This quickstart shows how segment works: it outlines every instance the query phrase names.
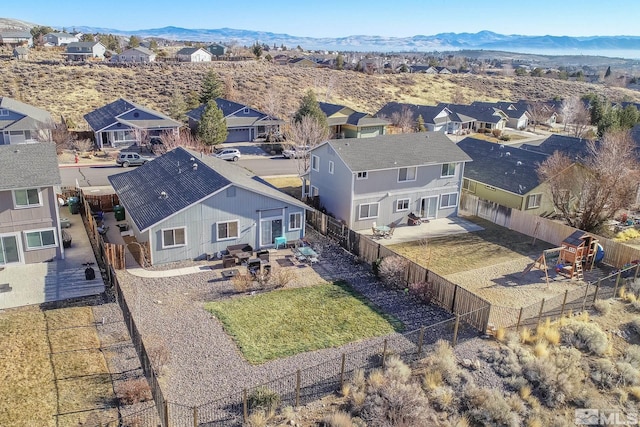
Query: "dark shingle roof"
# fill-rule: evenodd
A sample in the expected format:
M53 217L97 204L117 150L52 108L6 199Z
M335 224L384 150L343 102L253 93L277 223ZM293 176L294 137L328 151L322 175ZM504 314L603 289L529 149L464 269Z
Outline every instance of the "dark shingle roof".
M128 172L110 176L109 180L116 191L120 200L139 230L143 231L183 209L194 204L229 185L234 184L260 194L272 197L300 207L307 208L303 203L281 192L243 168L219 159L179 147L146 164ZM195 169L191 167L194 163L199 166ZM166 193L166 197L161 197L162 192Z
M496 109L491 106L463 105L459 104L448 104L440 103L438 107L446 107L453 112L460 116L464 116L488 123L497 123L503 118L498 114L496 114Z
M20 188L41 187L61 184L61 180L57 160L56 149L55 144L47 143L35 143L33 144L5 145L0 145L0 190L4 190Z
M588 156L588 147L587 149L588 140L585 139L553 134L551 135L538 145L528 144L522 144L520 148L526 150L551 155L558 151L566 155L570 158L575 160L582 161Z
M324 114L328 117L347 107L340 105L322 102L318 102L320 108Z
M253 116L246 118L244 125L243 126L252 126L256 121L268 118L267 114L259 111L248 106L221 98L216 98L215 100L216 104L222 111L225 118L245 108L249 108L261 115L258 117ZM186 113L187 117L197 121L199 121L207 104L203 104L198 107ZM280 120L276 118L272 118L275 122L280 122ZM234 123L228 123L228 125L238 125Z
M137 109L146 112L160 118L155 122L161 122L161 126L173 126L180 127L180 123L158 112L139 105L125 99L121 98L113 102L84 115L85 119L93 130L97 131L120 121L128 126L132 125L132 121L127 122L117 119L118 116L130 110ZM153 119L144 121L139 121L139 124L149 127L154 127Z
M406 167L469 161L469 157L442 133L435 132L421 133L386 135L369 138L358 139L358 138L331 140L327 142L336 152L352 171L366 171Z
M467 137L458 143L458 147L474 160L465 166L464 177L476 181L517 194L524 194L541 184L536 172L539 165L547 158L546 154L537 153L473 138Z
M197 51L201 49L202 48L196 47L185 47L177 51L176 55L191 55Z
M436 124L435 117L443 111L445 107L439 106L418 105L393 102L389 102L382 107L375 115L377 117L384 117L391 118L394 112L401 113L404 108L406 108L412 112L414 121L421 115L425 123ZM464 120L453 113L449 113L446 118L438 119L438 124L448 121L462 121Z

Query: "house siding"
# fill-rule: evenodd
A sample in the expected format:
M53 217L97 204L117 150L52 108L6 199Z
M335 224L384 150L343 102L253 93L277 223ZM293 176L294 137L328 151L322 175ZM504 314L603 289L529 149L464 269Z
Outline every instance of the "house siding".
M320 158L319 171L310 170L310 184L318 189L319 198L321 206L325 208L327 212L344 221L350 226L351 208L352 195L351 191L354 177L352 173L332 148L327 143L313 151L315 156L316 155ZM329 161L334 161L334 174L329 174Z
M152 259L154 264L160 264L188 259L198 259L206 255L224 251L227 246L242 243L248 243L255 249L260 248L259 234L260 230L259 220L262 212L270 210L282 217L283 232L289 242L304 237L304 209L287 203L234 186L235 190L235 196L229 197L226 189L172 217L152 227L149 231L151 238ZM186 246L162 249L162 230L168 228L178 228L186 226ZM231 240L216 240L217 222L239 220L239 237ZM303 219L303 228L299 230L289 231L288 215L295 212L300 212ZM274 246L270 244L261 247L268 247Z
M22 209L13 209L13 202L12 191L0 191L0 234L20 233L20 238L23 260L25 264L43 262L55 257L62 257L62 247L60 244L60 237L59 228L57 222L57 207L55 193L52 187L45 187L41 189L42 206ZM26 246L23 231L47 228L56 227L56 234L58 243L58 247L36 250L25 250Z

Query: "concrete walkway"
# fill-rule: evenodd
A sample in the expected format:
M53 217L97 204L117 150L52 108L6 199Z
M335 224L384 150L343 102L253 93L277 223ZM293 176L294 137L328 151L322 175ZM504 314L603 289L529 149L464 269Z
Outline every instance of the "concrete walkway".
M211 272L211 268L208 266L191 266L182 268L166 270L147 270L140 267L129 268L128 267L126 271L131 274L138 277L149 278L154 278L173 277L186 275L205 272ZM129 265L128 260L127 261L127 265Z

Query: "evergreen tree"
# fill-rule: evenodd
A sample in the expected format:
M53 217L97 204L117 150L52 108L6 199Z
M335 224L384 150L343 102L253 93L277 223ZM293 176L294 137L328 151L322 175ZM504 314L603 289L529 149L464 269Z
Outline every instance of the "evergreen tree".
M135 48L140 46L140 42L141 42L140 38L134 35L131 35L128 44L129 49L130 48Z
M197 133L203 144L210 147L214 147L219 144L225 141L228 135L228 132L225 119L222 111L216 104L215 99L211 99L207 104L201 117L198 127Z
M313 90L309 89L305 95L302 99L300 106L296 113L294 117L294 122L300 123L303 117L308 116L312 117L324 128L328 128L327 119L326 115L321 110Z
M186 121L187 104L181 92L176 90L173 95L170 101L169 108L169 113L170 117L182 122Z
M186 102L186 107L187 111L189 111L199 107L200 103L200 95L195 91L190 91L187 95L185 100Z
M338 54L336 60L336 69L339 70L343 70L344 66L344 58L342 54Z
M94 35L89 33L90 34L83 34L81 38L81 41L86 42L95 42L95 38Z
M210 70L205 77L203 84L201 93L200 98L200 103L207 104L211 100L221 97L224 91L224 85L220 80L218 74L214 70Z
M611 68L609 65L605 73L604 78L608 78L611 74Z
M253 46L252 48L252 52L256 58L256 59L260 59L260 56L261 58L263 52L263 48L260 44L256 42Z
M44 36L49 33L54 32L52 28L48 26L38 26L36 25L30 29L30 34L32 35L33 41L35 45L44 45Z
M424 120L421 114L420 114L417 119L417 128L418 132L425 132L426 130L424 123Z

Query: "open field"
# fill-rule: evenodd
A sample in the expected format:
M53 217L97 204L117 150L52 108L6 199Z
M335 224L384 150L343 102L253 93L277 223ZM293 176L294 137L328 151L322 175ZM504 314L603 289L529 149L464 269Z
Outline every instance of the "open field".
M309 351L340 346L353 341L390 334L403 328L400 322L379 312L366 300L354 291L346 283L333 283L295 289L275 291L256 296L247 296L230 300L205 304L205 308L217 317L223 324L226 332L233 337L243 354L250 363L257 364Z
M593 92L605 95L613 101L640 101L640 93L631 90L581 82L574 82L544 78L471 75L394 74L368 75L359 72L280 66L261 61L200 63L196 64L154 64L135 67L115 67L98 64L68 65L62 62L46 64L40 61L60 61L61 55L57 52L34 50L29 61L0 61L0 93L48 110L57 119L62 116L73 121L79 130L86 127L83 115L119 97L168 113L171 99L176 92L186 97L193 92L199 92L205 75L211 69L216 70L227 87L225 97L264 110L271 110L270 104L279 116L286 119L292 115L305 91L310 88L315 89L319 100L342 104L373 114L385 103L392 101L433 105L439 102L462 102L529 99L533 100L550 99Z
M104 356L101 352L92 312L90 307L80 307L43 310L37 307L27 307L22 309L11 310L0 313L0 368L2 379L0 383L0 425L26 426L76 426L98 416L107 419L116 418L118 413L111 379Z

